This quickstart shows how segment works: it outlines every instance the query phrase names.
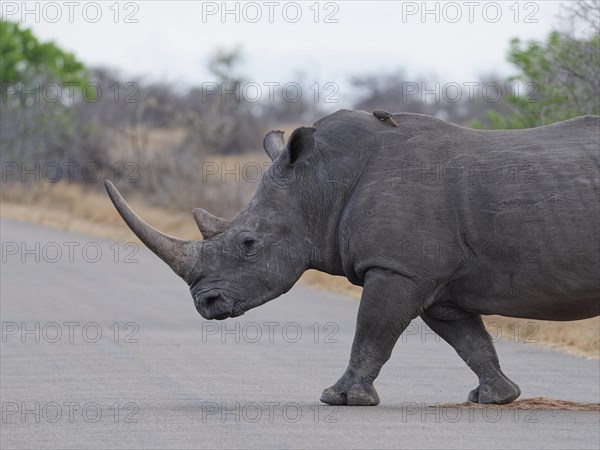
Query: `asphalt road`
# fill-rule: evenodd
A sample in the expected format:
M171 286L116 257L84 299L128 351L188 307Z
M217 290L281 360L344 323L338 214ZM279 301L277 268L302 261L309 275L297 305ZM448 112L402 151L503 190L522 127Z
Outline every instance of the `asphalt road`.
M1 448L238 448L600 448L599 412L482 410L431 407L445 402L462 402L477 379L447 344L439 340L417 320L401 339L376 383L382 401L379 407L330 407L318 403L321 390L333 384L344 371L348 360L358 305L356 300L297 286L290 293L241 317L218 323L206 321L197 314L185 285L162 262L143 248L133 255L135 248L42 227L2 220L1 320L2 324L0 388L2 407ZM572 401L599 402L600 363L531 345L503 340L497 346L504 371L522 387L522 397L545 396Z

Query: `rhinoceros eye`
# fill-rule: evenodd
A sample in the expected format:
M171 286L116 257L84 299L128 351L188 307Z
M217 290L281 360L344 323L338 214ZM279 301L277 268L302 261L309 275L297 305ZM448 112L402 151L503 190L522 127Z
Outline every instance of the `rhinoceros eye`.
M249 248L253 247L256 241L254 239L250 238L246 238L243 240L243 244L246 248L250 249Z
M239 237L238 245L242 255L245 257L255 256L260 253L260 247L257 240L256 240L251 232L243 232Z

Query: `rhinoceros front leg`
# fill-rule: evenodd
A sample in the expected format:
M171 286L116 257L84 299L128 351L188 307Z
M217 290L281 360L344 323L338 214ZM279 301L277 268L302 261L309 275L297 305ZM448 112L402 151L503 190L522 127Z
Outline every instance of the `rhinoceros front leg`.
M424 312L421 317L429 327L451 345L459 355L475 373L479 379L479 386L470 392L468 396L468 401L479 403L508 404L515 400L521 393L519 386L506 377L500 368L499 361L491 337L487 332L479 315L475 315L453 308L434 306Z
M368 271L365 277L365 282L358 313L357 325L348 368L341 378L331 387L323 391L320 401L332 405L373 406L379 404L379 397L373 383L385 362L389 359L396 342L411 320L417 317L422 310L425 295L411 279L386 271L377 269Z

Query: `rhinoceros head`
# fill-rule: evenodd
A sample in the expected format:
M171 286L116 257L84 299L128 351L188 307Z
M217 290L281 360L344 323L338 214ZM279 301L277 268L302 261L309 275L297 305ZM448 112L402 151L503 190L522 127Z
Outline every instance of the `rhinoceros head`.
M295 129L286 146L281 131L272 131L265 137L264 146L273 163L262 178L256 193L248 205L231 221L218 218L201 209L194 210L193 215L205 240L199 241L180 240L157 231L135 214L109 180L104 183L114 205L131 230L178 275L189 285L197 311L206 319L221 319L238 316L248 310L277 297L291 288L301 275L310 265L312 243L309 222L314 219L306 207L305 173L311 174L305 162L313 152L315 127Z

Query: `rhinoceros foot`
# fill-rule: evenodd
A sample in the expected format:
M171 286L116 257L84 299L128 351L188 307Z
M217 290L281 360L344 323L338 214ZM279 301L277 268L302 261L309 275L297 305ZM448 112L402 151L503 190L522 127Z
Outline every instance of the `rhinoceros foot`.
M501 376L493 380L480 382L480 385L469 393L468 398L469 402L488 404L507 404L513 402L521 393L519 386L506 378Z
M340 382L341 380L333 386L324 390L320 398L321 402L331 405L365 406L375 406L379 404L380 400L378 395L373 385L368 385L365 383L355 383L351 385Z

